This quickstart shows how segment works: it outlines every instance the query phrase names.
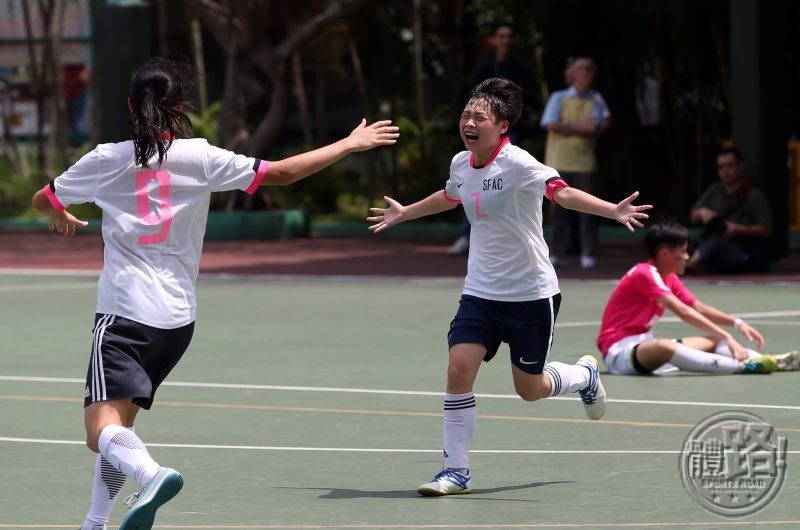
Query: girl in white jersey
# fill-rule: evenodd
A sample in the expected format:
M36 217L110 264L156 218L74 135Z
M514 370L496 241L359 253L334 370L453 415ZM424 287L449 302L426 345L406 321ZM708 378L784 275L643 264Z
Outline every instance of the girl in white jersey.
M317 172L350 153L396 143L399 129L386 120L367 126L364 120L347 137L328 146L283 160L269 162L240 155L209 145L205 139L188 139L192 128L185 112L185 87L191 75L190 68L159 58L148 61L132 76L129 101L134 140L98 146L34 196L33 205L49 217L50 229L69 236L87 223L73 216L64 208L75 203L93 202L103 210L104 265L99 282L94 338L85 394L85 422L88 447L97 454L91 506L80 530L104 530L126 476L134 478L143 489L126 501L131 508L119 527L123 530L150 530L157 508L178 493L184 483L180 474L155 462L132 427L138 411L152 405L154 393L189 345L195 320L195 287L211 192L240 189L252 194L261 185L286 185Z
M651 207L632 205L638 191L616 205L566 185L555 170L539 162L525 151L509 143L506 134L520 116L522 96L521 89L511 81L496 78L484 81L471 92L459 123L460 134L467 150L454 156L445 188L416 203L405 206L386 196L388 208L372 208L371 230L377 233L397 223L441 212L462 204L472 226L467 275L458 310L448 332L449 360L444 408L444 469L416 491L423 496L470 493L469 449L476 425L476 409L473 385L482 361L490 361L502 341L509 344L515 390L525 400L530 401L578 391L590 419L599 419L605 411L606 397L598 375L597 361L591 354L580 358L575 365L547 361L561 297L556 277L542 232L542 204L544 196L564 207L617 220L631 230L648 216L641 212Z

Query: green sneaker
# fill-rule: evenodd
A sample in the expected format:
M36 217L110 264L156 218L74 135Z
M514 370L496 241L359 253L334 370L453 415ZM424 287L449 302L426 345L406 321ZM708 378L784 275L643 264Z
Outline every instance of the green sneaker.
M796 371L800 370L800 350L796 350L776 355L774 356L777 363L777 371Z
M141 490L125 499L124 503L130 507L130 511L123 519L120 526L120 530L151 530L157 509L176 495L183 486L183 478L175 469L161 467L157 473Z
M739 373L752 374L768 374L778 370L778 364L776 358L772 355L767 355L765 354L760 357L747 359L743 361L743 370Z

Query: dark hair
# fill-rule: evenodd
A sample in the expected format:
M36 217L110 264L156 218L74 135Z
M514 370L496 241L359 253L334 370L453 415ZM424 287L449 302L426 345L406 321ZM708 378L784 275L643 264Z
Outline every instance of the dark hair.
M689 239L689 233L687 228L679 223L678 222L660 222L653 225L649 228L645 236L645 243L648 253L651 258L655 258L660 248L665 247L669 249L674 249L688 243Z
M191 136L191 122L184 109L188 102L186 97L191 77L191 67L187 64L183 64L157 57L149 60L136 71L131 78L130 87L131 121L136 164L149 168L148 162L157 152L159 166L163 161L174 138Z
M496 118L509 121L509 131L520 117L522 109L522 101L523 97L522 90L519 86L510 80L499 78L491 78L482 82L471 91L468 98L468 102L475 100L485 101L491 108Z
M511 29L512 33L514 33L514 29L513 25L509 22L497 22L492 24L491 29L490 35L494 37L497 33L499 29L506 27L510 29Z
M743 159L741 151L736 147L723 147L718 150L717 156L724 156L729 154L733 155L738 163L741 163Z

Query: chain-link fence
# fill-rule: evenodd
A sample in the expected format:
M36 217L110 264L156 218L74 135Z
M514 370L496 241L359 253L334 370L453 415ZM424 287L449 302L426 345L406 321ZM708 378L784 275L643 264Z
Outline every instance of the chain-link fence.
M85 141L90 128L91 68L91 11L90 0L2 0L0 4L0 113L0 133L5 139L24 140L42 134L49 135L57 126L58 117L50 114L62 112L64 130L72 143Z

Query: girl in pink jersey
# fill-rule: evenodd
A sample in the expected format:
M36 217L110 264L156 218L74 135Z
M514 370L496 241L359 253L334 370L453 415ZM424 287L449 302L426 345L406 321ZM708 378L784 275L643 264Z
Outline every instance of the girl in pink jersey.
M351 153L395 143L399 133L389 120L367 126L364 120L345 138L327 146L283 160L269 162L240 155L212 146L202 139L191 139L185 88L192 75L189 68L157 57L147 62L132 75L129 101L134 139L123 143L99 145L35 195L32 204L50 219L50 230L69 236L87 224L66 211L68 205L92 201L103 210L104 265L99 282L94 338L85 391L85 421L88 448L97 453L91 506L80 530L104 530L126 476L134 478L142 489L125 501L131 508L120 525L121 530L150 530L158 507L176 495L184 483L179 472L156 463L132 428L139 408L150 409L155 392L190 344L195 318L195 287L211 192L240 189L253 194L260 185L286 185L313 174Z
M653 225L646 234L645 241L650 260L633 266L619 282L612 293L604 311L597 344L609 373L620 375L648 375L675 368L686 371L722 374L741 373L766 373L800 369L800 351L789 352L775 356L765 355L742 346L724 327L733 327L759 348L764 348L764 338L753 326L719 309L702 302L682 283L679 277L684 273L689 256L688 251L689 233L685 227L675 222L665 222ZM706 335L679 339L657 338L653 336L652 327L663 315L667 309Z
M467 275L459 307L448 334L449 360L444 408L444 469L417 490L422 496L470 493L469 449L476 425L476 410L473 386L482 361L490 361L503 341L509 344L515 390L525 400L532 401L561 394L579 392L590 419L599 419L605 411L606 397L598 375L597 362L592 355L583 356L575 365L547 361L561 298L556 277L542 231L542 204L545 197L565 207L617 220L631 230L648 216L642 212L651 206L633 206L637 192L615 205L567 185L555 171L508 141L507 132L520 116L522 96L520 88L511 81L495 78L484 81L472 91L460 119L459 130L466 149L453 158L445 188L416 203L405 206L386 196L388 208L372 208L370 231L380 232L400 222L438 213L462 205L472 226Z

